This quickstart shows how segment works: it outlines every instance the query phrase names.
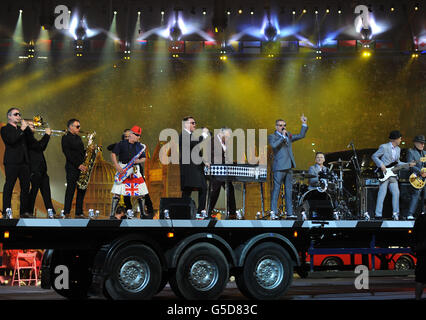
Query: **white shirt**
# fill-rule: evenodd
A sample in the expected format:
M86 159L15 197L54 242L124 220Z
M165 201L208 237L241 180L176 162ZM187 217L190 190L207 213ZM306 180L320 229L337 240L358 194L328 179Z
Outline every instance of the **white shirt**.
M226 146L227 145L223 144L222 140L218 134L217 137L219 141L221 144L222 148L224 151L225 153L226 151Z
M396 150L397 147L395 146L390 142L392 150L392 155L393 161L397 161L398 160L397 157L397 150L396 152L397 148Z

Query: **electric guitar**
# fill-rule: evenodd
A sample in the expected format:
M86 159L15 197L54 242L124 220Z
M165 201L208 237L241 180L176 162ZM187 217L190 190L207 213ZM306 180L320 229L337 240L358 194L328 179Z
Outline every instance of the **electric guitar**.
M418 176L414 173L410 175L409 180L410 184L415 188L417 189L421 189L425 186L426 178L422 177L423 176ZM426 172L426 168L422 168L421 170L421 174L422 173Z
M410 167L410 163L399 165L396 164L399 162L394 162L386 166L386 171L384 172L380 169L382 168L377 168L375 172L380 182L384 182L385 181L391 177L397 177L397 172L402 169L405 169ZM426 157L423 157L419 159L421 160L415 161L416 164L422 162L426 162Z
M118 183L123 183L123 181L127 179L133 171L132 169L135 161L140 157L145 150L146 149L146 145L142 144L142 149L126 164L123 168L124 171L122 173L118 172L116 173L115 178L115 182Z

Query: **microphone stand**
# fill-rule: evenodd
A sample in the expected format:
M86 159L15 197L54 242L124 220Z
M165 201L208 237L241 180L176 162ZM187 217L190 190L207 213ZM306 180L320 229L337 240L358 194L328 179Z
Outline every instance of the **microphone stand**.
M356 200L357 207L357 211L360 215L361 213L361 207L359 203L358 199L361 199L361 171L355 147L353 142L350 142L349 146L351 146L353 151L353 155L351 159L352 163L353 163L356 174L356 194L357 202Z

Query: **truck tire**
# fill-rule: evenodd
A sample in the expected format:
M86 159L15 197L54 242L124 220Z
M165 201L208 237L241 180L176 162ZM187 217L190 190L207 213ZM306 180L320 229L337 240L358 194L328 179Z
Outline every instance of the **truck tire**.
M326 258L321 262L321 266L327 269L327 271L337 271L343 268L344 264L342 260L338 257L334 256L331 256Z
M415 268L415 264L413 260L410 256L406 255L403 255L399 257L395 263L395 265L394 269L400 271L405 271L410 270Z
M151 248L141 244L133 244L120 249L112 258L112 266L111 271L105 282L105 290L108 297L115 300L136 300L149 299L156 294L160 286L162 278L161 265L159 258Z
M264 300L272 300L281 298L287 291L292 282L293 276L293 263L287 251L276 243L266 242L258 245L250 251L245 260L242 270L236 274L236 283L242 294L251 299Z
M77 299L85 299L88 297L88 293L92 280L92 275L90 271L91 263L90 253L79 252L68 250L54 250L53 253L49 268L51 285L55 292L62 296L72 300ZM67 269L67 274L65 273Z
M184 299L193 300L197 299L202 300L209 300L216 299L220 296L227 284L229 277L229 265L227 259L220 249L209 243L198 243L188 248L179 259L175 273L170 282L174 284L177 288L178 296L181 295Z

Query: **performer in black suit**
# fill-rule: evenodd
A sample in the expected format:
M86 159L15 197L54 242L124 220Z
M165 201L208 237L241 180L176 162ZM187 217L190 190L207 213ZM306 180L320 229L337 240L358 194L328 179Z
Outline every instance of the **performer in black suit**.
M236 208L235 193L234 188L232 182L218 181L213 175L210 180L209 215L211 218L211 213L216 204L222 187L226 190L228 188L228 194L226 195L229 206L229 218L235 218L236 214ZM211 164L225 164L226 156L226 142L230 137L232 133L231 129L227 128L222 128L217 136L212 137L211 144ZM225 187L227 183L227 188ZM220 153L216 152L219 151Z
M62 149L66 159L66 163L65 167L66 173L66 179L67 185L65 194L64 211L65 217L69 218L75 190L77 187L77 193L75 215L76 218L80 218L84 217L83 212L83 203L86 190L79 189L77 186L77 182L79 178L80 172L89 170L83 165L85 158L85 151L83 141L79 135L80 129L80 122L76 119L70 119L67 124L68 129L67 134L63 136L61 141Z
M29 208L31 213L33 213L35 201L39 190L40 190L46 210L52 209L55 215L55 210L52 203L51 197L51 193L46 161L43 153L46 149L52 132L50 128L46 128L45 133L40 140L36 140L33 133L29 135L27 140L29 152L31 176L30 175L31 187L29 199ZM33 123L29 122L29 126L34 133L34 127Z
M21 191L20 196L20 217L30 217L30 212L28 207L29 201L30 175L29 157L26 137L32 133L26 121L22 119L19 109L15 108L10 108L7 113L8 122L7 125L1 128L1 136L5 145L4 162L6 179L3 190L3 214L6 215L6 209L11 207L11 201L13 189L17 179L19 179ZM19 122L22 126L18 126Z
M208 137L208 133L207 128L203 133L198 140L194 141L190 139L196 127L196 123L193 117L189 116L184 118L182 122L183 126L183 130L179 137L179 152L180 174L182 198L190 198L193 190L198 191L198 214L205 210L207 193L207 185L204 173L204 163L202 162L198 164L194 162L191 156L192 151L195 146L204 139Z

